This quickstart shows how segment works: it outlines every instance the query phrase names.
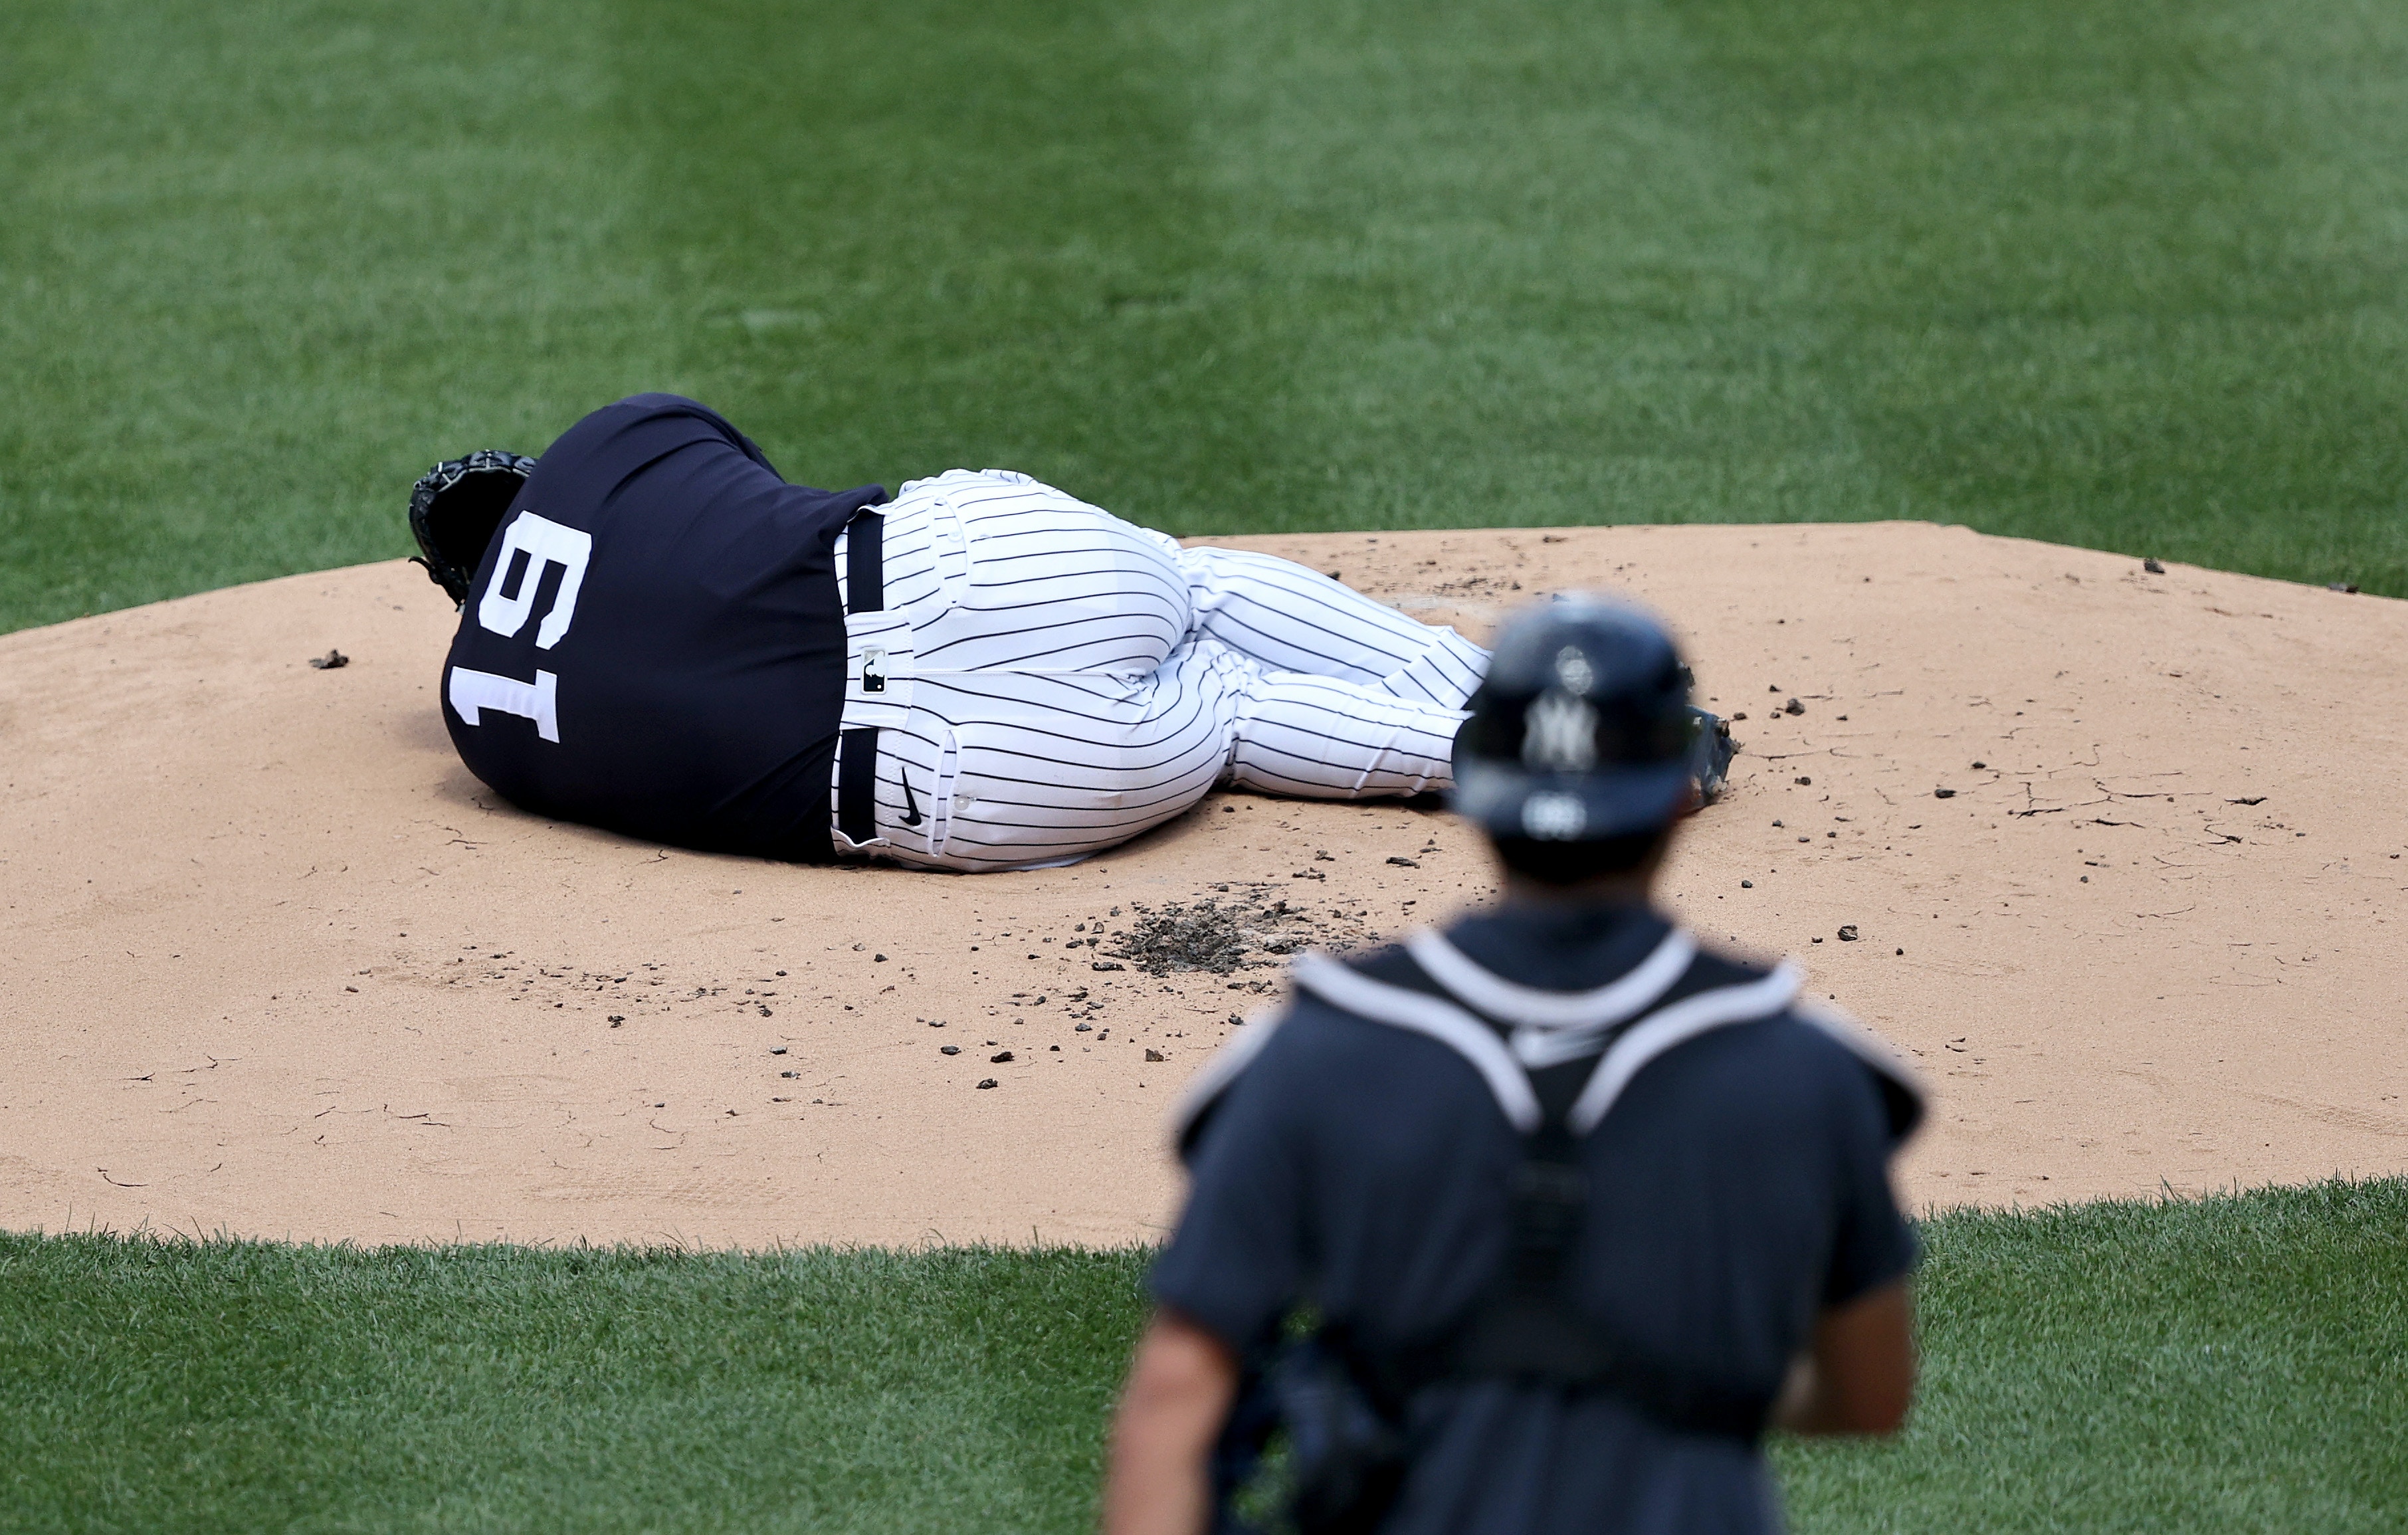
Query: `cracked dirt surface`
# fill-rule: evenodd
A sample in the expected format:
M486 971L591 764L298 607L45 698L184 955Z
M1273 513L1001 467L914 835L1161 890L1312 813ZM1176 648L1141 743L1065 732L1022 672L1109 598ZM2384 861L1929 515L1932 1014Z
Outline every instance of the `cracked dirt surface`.
M1177 1195L1160 1130L1170 1096L1234 1020L1277 998L1276 967L1149 972L1123 958L1140 911L1285 901L1316 941L1369 941L1492 893L1475 841L1437 811L1218 796L1141 842L1073 868L981 878L792 867L662 849L519 814L458 767L432 693L453 614L413 567L398 563L287 579L0 638L0 1225L173 1228L326 1240L1120 1241L1158 1231ZM1506 607L1554 587L1621 587L1657 606L1686 637L1701 686L1742 742L1727 798L1690 824L1669 880L1673 904L1711 940L1801 957L1816 986L1915 1052L1940 1098L1902 1176L1914 1203L2025 1202L2401 1171L2408 1163L2401 917L2408 890L2408 604L1915 524L1352 535L1228 540L1308 560L1422 618L1482 635Z

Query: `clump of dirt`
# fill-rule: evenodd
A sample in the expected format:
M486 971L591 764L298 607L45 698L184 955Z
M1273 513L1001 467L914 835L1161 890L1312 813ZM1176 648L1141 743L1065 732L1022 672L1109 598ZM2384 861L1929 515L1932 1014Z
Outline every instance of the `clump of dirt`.
M1270 963L1325 940L1333 925L1285 899L1269 899L1258 891L1154 907L1133 902L1130 926L1111 936L1113 946L1105 952L1152 975L1197 969L1220 974Z

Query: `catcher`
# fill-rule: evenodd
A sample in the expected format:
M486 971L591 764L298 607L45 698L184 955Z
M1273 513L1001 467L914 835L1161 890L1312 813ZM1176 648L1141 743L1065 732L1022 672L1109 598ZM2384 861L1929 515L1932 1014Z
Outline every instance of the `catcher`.
M1149 1283L1158 1308L1139 1344L1114 1430L1102 1527L1108 1535L1226 1535L1269 1504L1285 1530L1355 1535L1777 1535L1781 1520L1761 1443L1768 1430L1888 1434L1905 1415L1914 1379L1910 1281L1916 1248L1887 1181L1890 1159L1925 1113L1921 1088L1901 1055L1802 992L1800 971L1709 949L1653 904L1688 782L1689 690L1670 638L1637 609L1577 598L1537 606L1508 622L1462 736L1454 809L1485 834L1504 874L1504 901L1368 954L1300 958L1288 1004L1247 1026L1192 1079L1178 1124L1190 1196Z

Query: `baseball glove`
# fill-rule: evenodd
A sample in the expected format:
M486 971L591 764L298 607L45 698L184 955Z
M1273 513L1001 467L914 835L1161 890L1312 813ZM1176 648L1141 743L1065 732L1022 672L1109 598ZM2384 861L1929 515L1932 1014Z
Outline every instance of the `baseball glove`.
M496 450L485 450L435 466L413 485L408 520L423 557L414 558L459 606L465 604L478 567L507 510L537 464L534 458Z
M1731 735L1729 723L1717 715L1693 707L1691 710L1695 730L1688 756L1688 766L1694 795L1684 813L1692 813L1719 798L1726 785L1727 769L1738 747Z

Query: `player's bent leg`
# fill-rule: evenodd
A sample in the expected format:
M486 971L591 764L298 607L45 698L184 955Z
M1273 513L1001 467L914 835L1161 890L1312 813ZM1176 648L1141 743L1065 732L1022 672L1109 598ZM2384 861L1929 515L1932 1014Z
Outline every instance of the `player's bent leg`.
M885 857L914 867L977 872L1041 868L1074 862L1116 845L1187 811L1225 775L1240 695L1254 678L1253 667L1225 652L1189 644L1152 674L968 673L918 676L910 722L896 748L896 770L924 810L942 793L945 825L907 831L896 825L905 796L886 783L890 769L882 762L878 811ZM937 780L946 746L952 753L952 777L940 789Z
M1400 698L1383 689L1326 678L1276 672L1256 674L1239 699L1227 782L1266 794L1318 798L1357 798L1412 795L1452 786L1453 740L1465 711Z
M914 867L980 872L1075 863L1184 812L1217 782L1308 798L1400 796L1446 785L1459 707L1484 672L1486 653L1450 630L1422 625L1295 563L1237 551L1192 551L1025 477L1003 471L956 472L911 484L884 511L889 604L910 614L910 651L888 656L906 723L882 727L875 781L876 835L861 851Z
M1197 547L1182 552L1200 632L1268 670L1337 679L1444 710L1462 709L1486 671L1487 653L1449 627L1424 624L1321 573L1289 560L1248 551Z

